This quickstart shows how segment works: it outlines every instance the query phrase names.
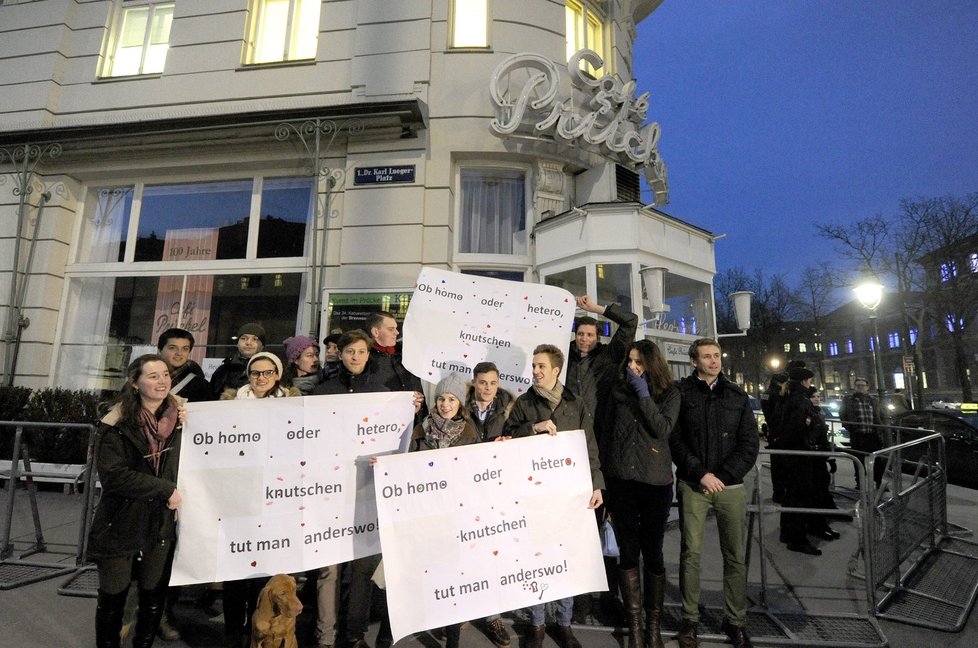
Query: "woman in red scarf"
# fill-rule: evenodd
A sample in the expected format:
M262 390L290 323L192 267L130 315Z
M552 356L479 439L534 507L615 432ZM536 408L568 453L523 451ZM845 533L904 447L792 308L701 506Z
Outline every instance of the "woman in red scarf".
M98 603L96 613L96 643L98 648L118 648L125 602L131 581L136 579L138 587L138 609L132 645L136 648L147 648L152 645L163 609L176 536L176 510L182 501L176 486L184 400L170 393L171 381L167 365L159 355L142 355L128 366L126 383L118 395L103 405L105 411L97 433L96 460L102 491L89 536L88 554L96 563L99 575Z

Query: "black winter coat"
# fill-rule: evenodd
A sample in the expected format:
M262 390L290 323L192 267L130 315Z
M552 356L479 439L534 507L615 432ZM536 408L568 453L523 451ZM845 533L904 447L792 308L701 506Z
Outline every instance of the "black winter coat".
M474 387L470 386L466 398L466 406L469 412L471 423L478 432L480 441L491 441L504 434L506 421L516 400L514 396L507 390L500 388L493 402L491 411L484 422L479 418L478 405L475 398Z
M655 485L665 485L673 482L672 459L669 444L669 438L677 421L680 408L680 392L673 386L656 397L648 396L639 398L630 384L618 380L610 395L612 402L607 409L608 413L603 435L599 440L602 470L606 477L640 482Z
M176 537L175 512L167 508L167 502L176 487L181 441L181 423L177 424L161 455L159 477L155 473L152 465L146 457L150 452L149 444L140 428L120 422L117 405L101 419L97 433L96 450L98 476L102 485L102 496L96 508L88 542L88 556L93 559L128 557L147 550L156 544L174 544Z
M381 382L375 374L371 372L369 364L361 374L355 375L351 373L341 364L337 374L316 386L312 391L312 395L324 395L333 394L356 393L386 392L391 390Z
M213 373L210 381L212 396L214 400L219 400L226 389L237 389L249 382L246 372L248 362L237 353L236 353L226 359Z
M758 429L747 394L738 386L729 381L721 372L713 389L694 372L678 383L682 401L677 425L670 437L670 446L678 477L698 488L700 480L706 473L712 473L727 486L741 484L746 474L755 466L759 448Z
M604 413L598 411L601 405L598 396L598 379L610 371L614 372L624 359L628 345L634 340L638 322L638 315L625 310L616 304L609 304L603 315L620 326L607 346L598 342L595 347L586 357L582 357L575 342L571 341L567 363L566 385L576 394L582 397L589 411L596 422L605 420Z
M171 375L172 387L171 394L180 396L190 402L201 402L213 400L213 394L210 384L206 379L200 366L192 360L188 360L182 367ZM188 375L193 377L177 391L173 391Z
M556 409L551 412L550 403L537 394L532 388L517 399L505 425L506 435L514 437L525 437L535 435L531 425L546 420L553 420L558 431L567 431L583 429L585 433L593 490L604 489L605 485L600 463L599 451L593 431L592 418L582 400L565 387L561 400Z

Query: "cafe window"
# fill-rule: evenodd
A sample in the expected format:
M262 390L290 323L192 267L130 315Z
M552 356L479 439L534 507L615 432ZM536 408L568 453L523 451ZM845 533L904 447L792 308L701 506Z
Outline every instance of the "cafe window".
M127 261L144 262L166 262L291 257L304 257L315 197L313 182L310 178L255 178L230 181L180 184L101 187L89 190L86 202L79 262L100 263ZM248 249L254 239L254 250Z

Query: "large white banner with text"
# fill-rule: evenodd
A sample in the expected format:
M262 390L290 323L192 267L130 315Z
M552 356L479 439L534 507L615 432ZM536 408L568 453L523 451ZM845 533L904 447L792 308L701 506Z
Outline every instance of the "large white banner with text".
M414 411L411 392L379 393L188 403L182 441L178 487L184 501L179 510L179 535L171 585L216 582L270 574L298 572L374 554L380 550L370 456L406 450L412 430Z
M472 368L479 362L488 360L496 364L500 373L500 385L518 396L528 390L532 382L532 351L539 344L553 344L565 352L570 340L570 333L576 306L574 296L564 289L540 284L522 283L463 274L425 267L420 272L404 322L403 365L424 381L436 383L454 370L470 379Z
M594 511L587 508L592 492L587 450L583 430L460 447L380 457L375 467L375 488L391 627L395 641L411 633L593 591L608 589Z

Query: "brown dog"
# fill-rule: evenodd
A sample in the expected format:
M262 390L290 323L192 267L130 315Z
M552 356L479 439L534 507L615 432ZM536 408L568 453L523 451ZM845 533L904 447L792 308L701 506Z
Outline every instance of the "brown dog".
M252 631L251 648L298 648L295 632L296 618L301 612L303 607L296 594L296 583L294 577L284 574L277 574L271 578L259 594L257 608L252 617Z

